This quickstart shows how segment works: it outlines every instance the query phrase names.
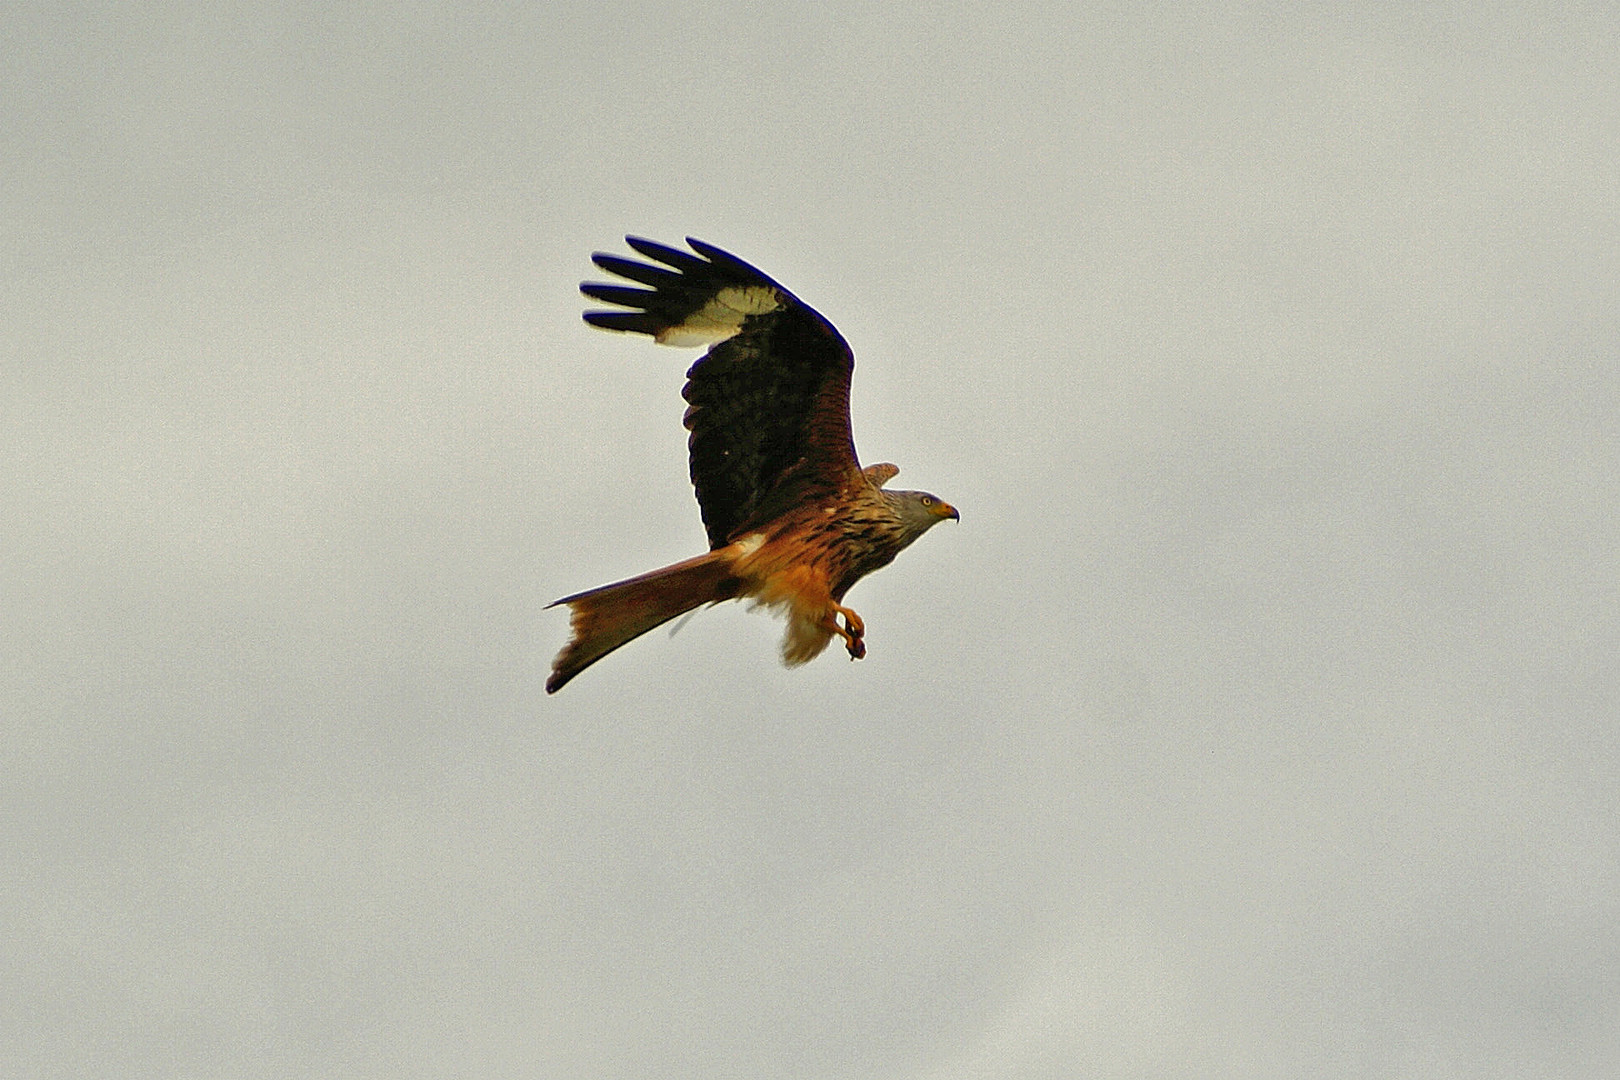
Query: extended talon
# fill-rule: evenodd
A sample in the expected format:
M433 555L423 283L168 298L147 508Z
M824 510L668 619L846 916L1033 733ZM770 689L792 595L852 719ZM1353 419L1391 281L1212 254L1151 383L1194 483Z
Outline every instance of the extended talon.
M862 659L867 654L864 642L864 622L855 612L840 605L835 605L835 625L837 615L842 615L844 619L844 627L840 632L845 641L846 648L852 660Z
M843 640L846 649L852 660L863 659L866 653L866 648L863 640L864 630L864 623L856 613L835 603L827 616L826 626ZM843 615L844 623L840 625L838 617Z

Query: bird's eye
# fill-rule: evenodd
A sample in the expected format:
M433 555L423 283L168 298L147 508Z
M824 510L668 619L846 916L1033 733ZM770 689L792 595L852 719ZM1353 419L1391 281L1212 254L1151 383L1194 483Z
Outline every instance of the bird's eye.
M922 505L927 506L932 506L935 500L929 496L924 496L921 500Z

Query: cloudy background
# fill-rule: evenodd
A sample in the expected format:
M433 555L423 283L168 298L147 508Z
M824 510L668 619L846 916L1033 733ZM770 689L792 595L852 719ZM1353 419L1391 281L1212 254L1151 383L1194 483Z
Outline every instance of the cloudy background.
M1609 5L1144 6L1140 4L171 4L21 3L0 17L0 1029L0 1073L40 1078L525 1077L954 1080L1097 1077L1602 1077L1620 1055L1620 20ZM549 699L541 685L567 621L547 601L701 551L704 536L686 482L679 388L692 355L585 328L576 284L623 233L709 239L759 264L833 319L858 350L854 413L860 449L963 511L853 593L872 653L785 672L774 660L779 624L730 606L638 641Z

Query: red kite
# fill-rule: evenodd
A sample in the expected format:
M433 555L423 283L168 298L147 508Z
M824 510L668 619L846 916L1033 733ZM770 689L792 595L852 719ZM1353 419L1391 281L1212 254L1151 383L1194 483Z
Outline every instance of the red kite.
M630 310L585 312L585 321L603 329L646 334L662 345L712 347L687 371L685 427L689 430L690 474L712 550L707 553L640 576L563 598L552 604L570 606L572 637L556 658L545 689L554 693L581 671L622 644L700 605L745 598L787 614L782 659L788 666L809 662L837 635L853 660L865 656L864 622L840 601L857 580L882 567L937 522L960 517L953 507L929 493L883 489L899 469L891 463L860 467L851 435L849 395L854 359L849 345L825 318L753 266L711 245L688 238L693 254L635 237L626 242L651 264L599 253L592 260L600 269L648 288L582 283L584 295Z

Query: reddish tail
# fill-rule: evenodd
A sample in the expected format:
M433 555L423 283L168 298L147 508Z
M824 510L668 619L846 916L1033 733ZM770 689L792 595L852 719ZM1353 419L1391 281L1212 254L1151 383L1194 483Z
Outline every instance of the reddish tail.
M545 689L552 694L594 662L642 634L701 605L735 597L741 583L732 573L730 561L716 551L642 575L564 598L551 605L566 604L571 608L572 639L556 657Z

